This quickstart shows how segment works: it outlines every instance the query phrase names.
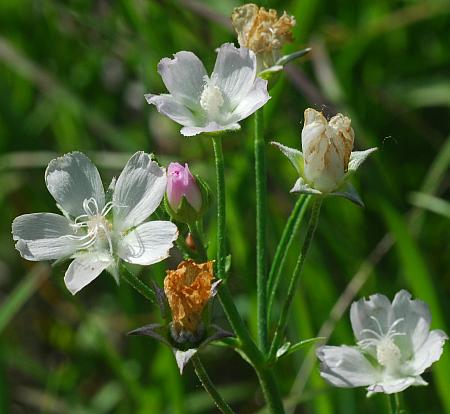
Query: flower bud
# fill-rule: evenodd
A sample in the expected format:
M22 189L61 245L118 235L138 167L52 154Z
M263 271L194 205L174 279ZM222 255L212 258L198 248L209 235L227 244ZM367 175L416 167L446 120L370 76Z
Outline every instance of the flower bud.
M267 10L264 8L250 3L234 9L231 19L238 36L238 41L241 47L249 48L256 54L258 66L257 73L274 66L280 57L280 50L285 43L292 41L292 35L291 30L295 23L295 18L284 13L279 18L276 11L272 9Z
M347 170L354 141L354 132L351 126L351 120L341 114L337 114L328 122L322 113L308 107L304 114L304 126L302 132L302 148L304 159L304 175L307 182L314 188L324 193L332 192L340 186Z
M190 259L179 264L176 270L168 270L164 282L164 289L172 314L172 322L171 327L172 337L178 342L188 341L193 342L200 340L202 333L202 314L205 307L212 295L213 265L213 261L197 264Z
M196 221L201 217L208 206L209 202L209 191L205 184L200 180L192 175L187 164L183 167L180 163L171 163L168 168L168 174L166 193L166 208L171 217L176 220L185 223L191 223Z

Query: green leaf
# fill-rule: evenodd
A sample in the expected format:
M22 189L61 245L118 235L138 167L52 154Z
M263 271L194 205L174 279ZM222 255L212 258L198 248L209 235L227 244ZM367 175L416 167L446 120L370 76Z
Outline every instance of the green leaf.
M8 297L7 299L0 308L0 334L25 303L36 291L39 287L50 274L50 267L45 264L37 264L32 269L22 280Z
M277 359L281 358L281 357L289 355L293 353L310 344L317 342L326 340L326 338L324 337L314 337L316 338L312 338L304 340L292 345L290 342L287 342L280 347L277 351L276 356Z

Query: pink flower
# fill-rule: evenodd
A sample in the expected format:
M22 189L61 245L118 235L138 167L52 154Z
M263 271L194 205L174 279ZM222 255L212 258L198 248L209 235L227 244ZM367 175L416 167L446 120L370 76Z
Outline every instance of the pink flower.
M170 163L168 170L168 177L166 193L168 202L172 210L178 212L182 202L183 197L185 197L187 202L198 212L200 212L202 205L202 196L195 178L190 172L187 162L184 167L178 163Z

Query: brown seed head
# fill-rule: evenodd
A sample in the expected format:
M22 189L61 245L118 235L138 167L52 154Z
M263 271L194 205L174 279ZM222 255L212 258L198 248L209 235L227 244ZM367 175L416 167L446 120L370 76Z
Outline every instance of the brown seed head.
M195 335L200 323L203 310L211 296L211 288L213 276L213 261L209 261L201 264L197 264L190 259L179 264L176 270L168 270L164 282L164 289L172 314L172 327L177 334L183 331L187 331Z

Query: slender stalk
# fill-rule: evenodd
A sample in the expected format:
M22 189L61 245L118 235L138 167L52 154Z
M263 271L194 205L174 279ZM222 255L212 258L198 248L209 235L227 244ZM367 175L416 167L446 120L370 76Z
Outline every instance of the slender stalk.
M284 410L281 398L272 372L267 368L265 359L251 337L235 305L231 294L224 280L219 289L218 296L225 313L239 341L242 350L256 371L263 393L272 414L284 414ZM225 225L225 189L224 166L221 138L215 136L212 140L214 146L217 187L217 275L219 279L225 279L225 263L226 254L225 237L226 226Z
M281 279L282 272L288 255L289 250L293 242L297 237L303 217L309 204L311 197L302 194L298 199L285 226L280 240L277 247L269 274L268 287L267 291L268 295L268 314L270 317L272 308Z
M389 414L395 414L393 401L392 400L392 396L388 394L386 394L387 403L389 411Z
M194 355L191 360L192 360L197 376L205 389L209 394L213 400L218 409L224 414L235 414L226 401L221 396L209 377L198 355Z
M266 243L267 200L267 177L265 148L263 107L254 113L254 143L255 165L256 212L256 270L257 292L257 308L258 338L259 346L264 354L268 352L268 324L267 301Z
M224 162L221 138L219 137L214 137L212 139L215 156L216 179L217 207L217 264L216 262L217 270L217 276L220 280L225 278L226 242L225 236L226 232L225 189Z
M394 394L395 412L397 414L401 414L405 411L402 410L401 403L400 393L396 393Z
M318 222L322 202L322 198L317 197L314 201L308 227L303 246L289 284L287 295L284 303L272 343L269 355L269 360L273 359L279 346L285 330L289 311L301 273L305 259L309 250Z
M153 290L148 286L141 281L138 277L133 274L122 264L120 267L120 277L124 280L132 287L152 303L156 302L155 294Z
M200 232L198 228L198 223L196 223L192 225L189 225L189 230L194 241L195 245L196 251L201 261L205 261L208 259L207 254L207 252Z

